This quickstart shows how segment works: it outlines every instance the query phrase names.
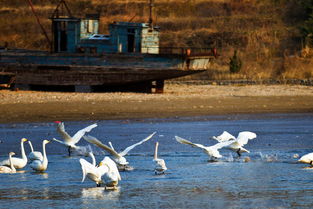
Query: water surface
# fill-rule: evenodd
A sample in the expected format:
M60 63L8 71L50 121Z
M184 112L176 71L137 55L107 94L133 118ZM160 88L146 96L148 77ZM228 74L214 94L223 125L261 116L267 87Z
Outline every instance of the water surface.
M313 150L313 114L268 114L266 115L244 115L159 119L154 119L70 122L65 122L66 130L71 134L92 123L97 122L99 126L88 133L106 143L110 140L118 151L134 143L157 131L157 135L149 141L131 151L127 158L135 170L121 173L122 178L117 191L105 191L103 187L97 188L94 182L87 180L81 184L82 173L78 158L82 157L89 161L88 157L79 156L67 157L67 149L57 142L47 143L47 149L49 164L47 171L43 174L34 173L28 165L17 174L0 174L0 208L7 208L313 208L313 169L305 169L306 165L298 164L294 154L301 156ZM60 138L55 129L55 123L4 124L0 124L0 138L3 142L0 146L0 160L5 159L10 151L14 151L20 157L20 138L25 137L32 141L35 149L41 151L41 144L43 139ZM241 158L237 158L236 154L228 150L221 150L223 157L219 162L208 162L208 157L199 150L176 142L173 136L177 135L195 142L207 145L212 145L216 142L210 138L221 133L225 130L235 135L240 131L254 131L258 137L245 146L251 153L244 153ZM166 161L168 169L165 175L154 175L152 162L154 145L155 141L159 141L159 157ZM92 146L98 162L106 155L100 149ZM88 142L81 140L78 145L87 146ZM250 157L251 162L244 162L245 157ZM30 152L29 146L25 144L26 153Z

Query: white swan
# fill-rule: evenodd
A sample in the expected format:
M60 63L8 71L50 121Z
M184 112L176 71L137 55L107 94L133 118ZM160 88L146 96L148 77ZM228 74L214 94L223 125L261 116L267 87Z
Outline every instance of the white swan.
M124 167L129 164L124 156L131 150L137 146L147 141L152 138L153 134L154 136L156 132L153 133L144 139L139 142L132 145L126 148L126 149L119 153L114 150L114 147L113 149L104 144L94 137L90 136L83 136L84 139L89 142L103 149L112 155L113 159L118 165L119 166L123 168Z
M30 165L30 167L34 170L38 172L42 172L46 170L48 166L48 161L46 153L46 149L45 148L46 144L50 142L49 140L43 140L42 144L43 154L43 160L34 160Z
M158 147L159 143L157 142L156 141L155 146L154 158L153 160L155 163L155 170L154 168L155 174L164 174L164 173L167 169L165 162L163 159L158 158Z
M304 155L297 161L299 162L309 164L313 167L313 153L309 153Z
M27 157L25 153L24 146L24 142L28 141L26 138L22 138L21 141L21 152L22 158L12 157L13 166L17 169L21 169L25 167L27 163ZM0 165L10 166L10 162L9 159L7 159L2 161L1 160Z
M240 158L241 154L241 153L245 152L250 153L248 150L243 147L244 145L248 143L248 141L253 139L257 137L257 136L255 133L248 131L239 132L239 133L236 139L233 135L232 135L226 131L224 131L221 135L216 137L215 136L211 137L219 142L229 142L229 141L233 142L228 145L224 147L226 148L234 151L237 153Z
M106 167L107 170L106 171L103 175L103 179L106 189L109 187L110 188L116 189L116 187L121 179L121 177L116 164L111 158L107 157L106 157L99 163L99 167Z
M193 143L189 141L178 136L175 136L176 140L177 141L182 144L192 145L190 146L195 147L202 149L209 157L214 160L218 158L222 158L222 156L219 152L218 150L228 145L229 145L230 142L221 142L216 144L212 146L205 146L201 144L199 144Z
M232 135L226 131L224 131L221 135L217 136L215 136L211 137L219 142L222 142L232 140L232 139L235 140L236 138Z
M109 145L112 150L115 150L111 142L109 141L108 143Z
M10 152L9 155L9 159L10 165L9 167L5 166L0 166L0 173L16 173L16 170L14 166L13 167L12 156L16 154L14 152Z
M82 170L83 176L81 183L82 181L83 183L86 177L95 182L98 188L99 187L100 187L103 182L102 180L102 176L104 175L107 170L107 168L103 166L96 166L96 162L94 156L90 151L89 154L92 158L93 162L91 163L82 158L80 158L79 162L80 162Z
M90 151L89 153L88 151L88 156L90 156L92 160L92 163L91 164L96 167L96 160L94 155L92 151Z
M31 151L28 155L28 159L31 161L38 160L42 161L43 160L43 156L41 152L37 151L34 151L32 144L30 140L28 140L29 145L31 149Z
M65 141L61 141L57 139L53 138L53 140L58 142L68 147L68 153L70 157L71 155L71 149L78 149L78 146L75 146L86 132L90 132L93 128L97 127L97 125L96 123L89 126L80 130L74 135L72 137L66 132L64 127L64 123L59 121L56 121L57 125L57 132L61 135L64 140Z

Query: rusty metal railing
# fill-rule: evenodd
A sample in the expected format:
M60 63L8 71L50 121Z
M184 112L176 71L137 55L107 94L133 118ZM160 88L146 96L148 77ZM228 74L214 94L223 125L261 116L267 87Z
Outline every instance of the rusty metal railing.
M145 49L146 53L149 54L149 52L156 52L154 51L158 50L159 54L176 55L193 56L212 56L216 57L218 56L218 52L216 48L204 48L186 47L157 47L159 48L153 47L148 47L146 48Z

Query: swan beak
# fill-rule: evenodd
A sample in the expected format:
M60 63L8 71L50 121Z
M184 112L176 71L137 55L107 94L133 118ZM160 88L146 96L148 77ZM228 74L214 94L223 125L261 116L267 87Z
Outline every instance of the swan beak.
M101 161L98 166L99 167L103 165L104 165L102 161Z
M28 139L24 138L21 140L24 142L28 141Z

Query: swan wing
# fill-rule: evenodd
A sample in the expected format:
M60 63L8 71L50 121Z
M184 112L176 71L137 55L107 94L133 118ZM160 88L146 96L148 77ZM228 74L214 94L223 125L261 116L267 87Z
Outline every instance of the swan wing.
M66 143L71 143L72 139L72 138L65 130L64 124L65 123L62 122L58 123L57 128L57 132L59 133Z
M93 124L82 129L77 132L76 133L72 138L72 143L76 144L76 143L80 142L79 141L86 132L90 132L93 128L97 127L97 126L96 122L95 124Z
M120 157L121 157L119 153L116 152L116 151L105 145L97 139L94 137L89 135L85 136L87 135L83 136L84 139L90 143L94 144L102 149L103 149L115 157L119 158Z
M244 132L240 132L237 137L236 141L242 146L248 143L248 141L253 139L257 137L258 136L254 133L249 131L242 131Z
M309 162L313 161L313 153L309 153L304 155L297 161L304 163L311 163Z
M218 142L222 142L231 140L232 139L236 139L235 137L226 131L224 131L221 135L214 137L216 136L211 137L214 139L218 141Z
M12 161L13 165L15 168L20 169L24 167L25 167L26 163L27 165L27 160L25 160L22 158L12 157ZM10 162L9 159L5 159L7 160L4 160L0 162L0 166L10 166Z
M12 171L12 169L6 166L0 166L0 173L11 173Z
M43 162L39 160L35 160L31 162L30 167L35 170L41 170L39 169L43 166Z
M32 151L34 152L30 152L28 156L28 157L31 161L38 160L42 161L43 160L43 156L41 152L37 151Z
M158 170L166 170L167 169L166 164L164 160L165 159L160 159L158 158L154 160L155 162L155 169Z
M81 158L80 158L79 162L80 162L82 170L83 176L82 181L83 183L85 179L87 175L88 174L92 174L96 176L98 176L98 172L97 168L87 161L85 159Z
M68 146L68 144L63 141L59 140L55 138L51 139L53 140L64 145Z
M200 148L205 150L206 148L206 146L199 144L193 143L189 141L178 136L175 136L177 142L181 143L182 144L192 145L190 146L195 147Z
M230 145L234 143L236 141L234 140L228 140L230 141L225 141L214 144L216 145L210 146L210 148L215 149L217 150Z
M137 146L147 141L153 137L156 133L155 131L154 133L153 133L144 139L139 142L128 147L123 151L119 153L121 156L125 156L128 152Z
M102 163L107 165L109 167L109 171L115 174L119 181L120 179L121 181L121 177L116 164L110 157L105 157L102 161Z

